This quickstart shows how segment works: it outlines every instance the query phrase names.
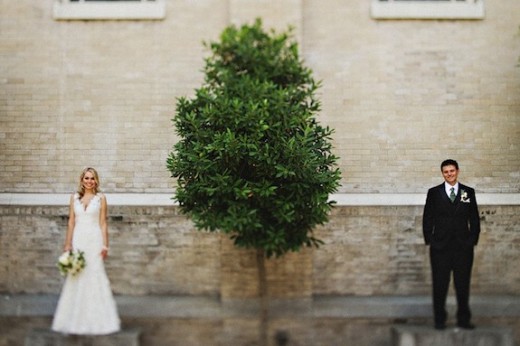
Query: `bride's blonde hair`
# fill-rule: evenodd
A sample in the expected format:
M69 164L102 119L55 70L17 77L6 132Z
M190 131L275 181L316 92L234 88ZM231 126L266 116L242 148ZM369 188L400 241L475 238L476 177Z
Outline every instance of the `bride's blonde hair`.
M92 173L96 184L93 189L94 194L97 194L100 190L99 185L100 187L100 182L99 177L97 172L94 168L90 167L86 167L82 172L79 178L79 184L77 192L78 193L80 198L82 198L83 197L85 193L85 189L83 185L83 179L87 172L88 172Z

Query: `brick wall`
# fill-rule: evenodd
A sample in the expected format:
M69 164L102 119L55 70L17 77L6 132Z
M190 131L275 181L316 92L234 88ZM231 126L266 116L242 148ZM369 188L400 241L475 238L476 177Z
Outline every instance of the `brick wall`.
M306 63L323 84L320 94L323 107L319 120L335 129L334 142L343 174L341 192L374 193L421 192L438 181L438 165L443 158L451 157L460 160L463 180L481 192L519 193L520 187L520 140L518 120L520 109L520 69L516 66L520 51L518 31L520 8L514 1L487 0L485 19L474 21L373 20L369 14L370 1L339 1L264 0L255 2L205 0L195 1L166 0L166 19L158 21L57 21L52 18L52 1L17 0L0 2L0 163L0 192L69 192L75 188L77 173L86 165L98 167L107 192L168 193L175 186L165 168L165 160L176 139L170 120L174 115L176 97L193 94L193 89L201 85L204 50L201 42L216 39L223 28L230 23L241 24L261 15L267 27L283 29L292 24Z
M423 244L421 229L422 207L336 207L331 216L331 222L317 231L317 236L326 242L320 249L308 249L269 261L267 268L270 293L273 297L290 298L303 298L315 295L428 295L430 291L430 276L427 249ZM105 265L115 293L127 295L196 295L219 296L225 299L256 297L257 293L255 252L236 249L226 237L216 233L198 232L193 229L191 222L179 214L177 207L116 207L110 207L111 256ZM62 283L55 262L61 251L66 225L67 207L55 207L7 206L0 209L0 292L12 294L21 293L59 293ZM472 288L472 294L516 295L520 290L520 272L516 269L520 258L520 210L518 206L481 206L482 229L481 241L476 249Z
M429 187L440 182L438 163L449 157L460 160L462 181L476 188L478 193L520 193L520 68L516 67L520 51L518 31L520 8L514 1L485 0L485 19L473 21L372 20L369 14L370 1L234 0L166 0L166 19L157 21L57 21L52 18L53 0L0 1L0 193L69 193L75 189L78 173L87 165L98 168L104 191L108 193L171 194L175 184L165 167L166 156L177 139L172 126L176 97L191 95L202 82L203 59L207 52L200 42L217 39L222 29L230 23L241 24L261 15L267 28L283 29L292 24L306 64L323 83L320 93L323 108L318 121L335 128L334 143L342 172L341 193L382 194L425 193ZM414 206L339 206L333 212L329 223L315 232L327 243L320 250L309 249L268 262L269 291L273 297L298 298L314 295L429 295L430 285L427 249L422 243L420 224L422 207ZM254 252L236 249L222 235L196 232L191 223L173 207L116 206L110 206L111 256L106 265L116 295L180 295L217 296L227 299L255 297L257 291ZM62 283L54 263L61 250L66 224L67 207L0 204L0 293L59 293ZM520 289L520 276L516 267L520 255L519 203L481 206L483 232L476 254L471 293L486 295L517 295ZM248 340L256 329L256 320L227 319L221 322L151 318L125 319L126 326L144 326L146 343L170 337L187 345L223 337L220 333L243 333L232 340ZM366 340L384 345L390 321L306 318L274 322L273 326L290 329L302 345L318 336L326 345L341 340ZM0 324L1 341L19 345L29 327L48 327L51 317L3 317ZM500 323L518 327L518 318L490 318L482 323Z

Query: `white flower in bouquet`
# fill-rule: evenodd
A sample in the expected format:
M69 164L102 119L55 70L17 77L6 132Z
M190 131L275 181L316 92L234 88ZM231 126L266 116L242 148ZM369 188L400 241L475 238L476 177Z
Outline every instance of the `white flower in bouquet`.
M73 251L72 250L64 253L59 257L57 265L61 274L64 276L68 274L75 275L79 273L86 266L86 262L84 256L84 252L79 250Z
M69 265L71 261L71 257L70 252L65 252L60 256L58 261L60 265L67 266Z

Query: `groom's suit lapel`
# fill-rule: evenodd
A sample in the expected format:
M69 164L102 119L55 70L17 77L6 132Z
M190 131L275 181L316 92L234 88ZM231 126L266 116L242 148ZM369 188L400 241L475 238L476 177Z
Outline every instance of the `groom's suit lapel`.
M452 203L449 197L446 193L445 189L444 184L442 184L438 186L439 199L440 198L443 202L443 203L451 207Z
M453 204L457 207L456 210L462 204L461 201L462 200L461 196L463 191L467 191L467 189L465 189L465 186L459 183L459 187L457 195L455 200Z

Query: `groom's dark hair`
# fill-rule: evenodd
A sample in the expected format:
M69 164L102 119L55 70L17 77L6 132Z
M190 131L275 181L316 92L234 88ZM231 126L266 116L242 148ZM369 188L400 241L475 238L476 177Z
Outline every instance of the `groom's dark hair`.
M451 165L455 166L456 169L459 170L459 166L457 162L458 161L456 161L452 159L447 159L441 163L441 172L443 168L443 167Z

